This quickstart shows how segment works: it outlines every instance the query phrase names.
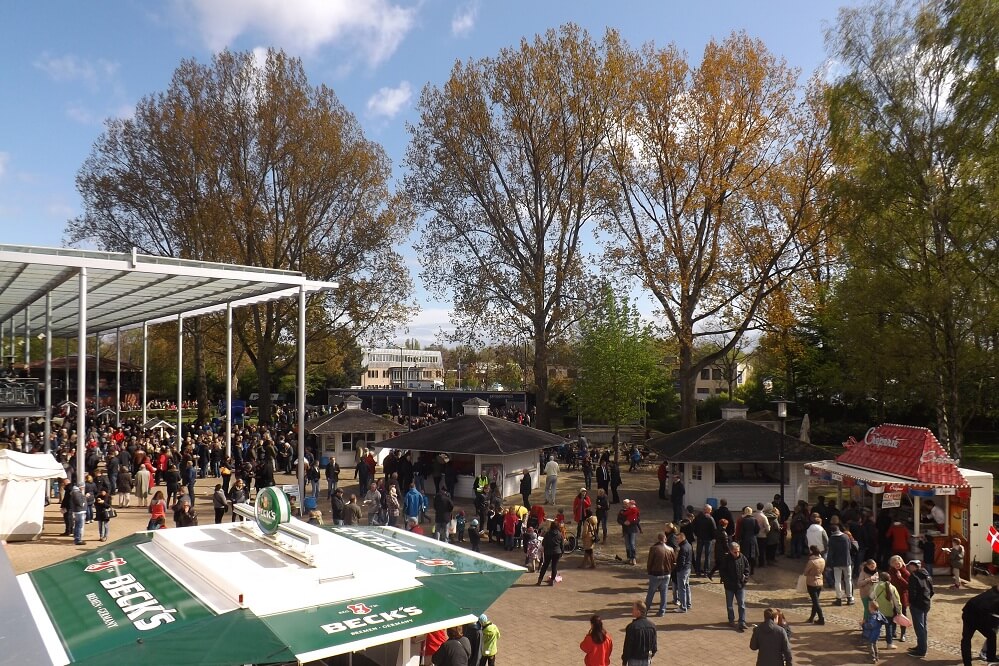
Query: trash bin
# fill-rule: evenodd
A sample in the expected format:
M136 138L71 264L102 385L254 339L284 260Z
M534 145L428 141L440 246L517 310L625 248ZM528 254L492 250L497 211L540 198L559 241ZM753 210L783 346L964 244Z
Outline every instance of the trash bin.
M704 502L708 505L711 506L713 511L718 509L719 503L717 498L710 497Z

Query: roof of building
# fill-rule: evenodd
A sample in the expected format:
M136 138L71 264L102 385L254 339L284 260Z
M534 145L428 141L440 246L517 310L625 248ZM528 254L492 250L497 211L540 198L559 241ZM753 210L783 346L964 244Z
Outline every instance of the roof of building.
M504 419L485 415L461 415L433 425L400 435L392 441L392 448L422 451L430 451L477 455L507 455L561 445L565 440L560 436Z
M671 462L692 462L775 461L779 458L781 438L784 442L784 459L788 462L810 462L826 458L829 454L826 450L788 435L783 435L758 423L743 419L724 419L706 423L648 440L646 445L663 455Z
M851 437L844 445L847 450L835 459L838 465L861 470L879 472L907 479L918 484L967 487L968 483L959 470L955 460L951 459L931 431L925 428L893 424L884 424L868 431L861 442Z
M392 433L405 431L407 427L390 419L359 409L346 409L335 413L321 416L306 422L305 427L307 432L314 434L351 433L371 432Z

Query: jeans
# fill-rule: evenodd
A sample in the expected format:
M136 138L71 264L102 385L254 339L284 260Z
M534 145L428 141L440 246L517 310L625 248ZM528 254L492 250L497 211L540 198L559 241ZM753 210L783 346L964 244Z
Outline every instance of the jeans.
M85 515L85 519L88 523L92 521L94 516L94 505L88 503L86 507Z
M713 540L699 539L697 542L696 555L694 564L696 573L699 575L707 573L711 570L712 562L712 548Z
M853 598L852 579L852 567L849 565L845 566L832 567L836 598L840 600L849 600Z
M691 570L687 568L685 569L679 569L676 571L674 583L677 596L678 605L681 609L686 610L690 609L691 605L691 597L689 581Z
M809 620L817 618L821 621L824 621L824 616L819 599L822 588L819 586L814 586L808 585L807 589L811 603L811 611Z
M725 587L726 606L729 622L733 622L735 618L733 607L733 601L736 601L738 605L738 615L739 625L743 627L746 623L745 614L746 609L745 600L745 588L734 590Z
M624 533L624 538L626 553L626 559L636 559L637 557L636 551L637 531L635 530L626 530Z
M109 530L109 521L97 521L99 537L101 540L105 540L108 536Z
M669 575L660 576L650 575L648 582L648 587L646 599L646 607L651 611L652 602L657 591L660 593L660 603L658 612L661 614L665 613L670 577Z
M799 532L797 533L792 533L791 542L791 558L797 558L804 557L808 555L807 539L804 532Z
M311 489L311 494L313 498L318 498L319 490L319 484L320 486L319 480L310 480L312 491Z
M73 513L74 519L73 528L74 542L78 544L83 542L84 530L84 525L87 513L86 511L81 511Z
M683 506L682 501L678 502L672 502L673 514L673 522L678 525L683 517Z
M927 619L928 611L910 607L914 632L916 635L917 642L915 648L915 653L925 655L928 648L927 625Z
M554 504L556 499L557 489L557 476L552 476L550 475L546 477L545 492L545 502L549 504Z
M598 527L602 532L604 541L607 537L608 521L608 516L606 512L601 515L598 515L598 520L599 524Z

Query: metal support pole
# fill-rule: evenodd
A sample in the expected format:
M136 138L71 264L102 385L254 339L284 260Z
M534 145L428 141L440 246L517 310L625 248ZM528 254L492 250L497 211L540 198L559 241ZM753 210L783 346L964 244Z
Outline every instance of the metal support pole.
M100 342L100 338L99 334L95 334L95 424L97 420L97 415L100 411L100 392L99 388L100 380L100 351L99 346Z
M303 284L299 290L298 334L297 338L298 352L298 380L297 403L298 413L297 417L298 433L298 463L297 467L300 491L299 502L300 509L304 507L305 493L305 471L304 467L305 459L305 389L306 375L305 370L306 366L305 345L306 313L306 292Z
M50 453L52 406L52 341L51 318L51 293L46 292L45 301L45 399L44 436L43 448L45 453Z
M65 371L65 385L64 389L66 403L70 401L70 373L69 362L70 342L70 338L66 338L65 341L64 367Z
M784 445L785 447L785 419L781 418L780 421L781 427L779 449L779 464L780 490L781 500L784 501L785 493L785 474L784 470L785 462L784 460L785 456Z
M178 315L178 335L177 342L178 346L177 353L178 360L177 375L177 419L176 442L178 453L182 449L182 412L183 384L183 319L181 315Z
M233 323L232 312L232 305L230 301L226 308L226 408L225 431L225 453L227 460L232 454L231 446L232 434L232 412L233 408L232 399L232 327Z
M25 376L30 376L30 363L31 359L30 350L31 337L30 318L30 306L25 306L25 316L24 320L25 324L24 340L25 346L24 354L25 368ZM22 445L22 451L27 452L31 452L30 439L30 418L24 418L24 437Z
M141 416L142 424L145 424L147 420L147 363L148 341L148 324L145 322L142 323L142 373L141 396Z
M121 407L120 403L121 397L121 335L120 328L116 328L116 377L115 400L116 424L119 428L121 425Z
M78 329L77 400L77 450L76 454L77 482L81 487L85 480L86 411L85 407L86 397L85 389L86 357L85 353L87 336L87 267L81 267L79 274Z

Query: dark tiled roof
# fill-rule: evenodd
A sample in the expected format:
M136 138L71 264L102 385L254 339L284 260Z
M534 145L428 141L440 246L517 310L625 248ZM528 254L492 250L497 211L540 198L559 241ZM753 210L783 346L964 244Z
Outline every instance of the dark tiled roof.
M401 425L396 422L360 409L346 409L334 414L321 416L306 422L306 431L315 434L326 434L346 432L400 432L406 430L406 426Z
M782 437L779 433L752 421L740 419L714 421L648 440L645 444L673 462L748 462L777 461ZM786 462L810 462L829 458L829 451L784 434L784 456Z
M420 451L435 451L452 453L490 455L506 455L560 445L566 440L557 435L492 416L462 415L436 424L403 434L389 441L392 448Z

